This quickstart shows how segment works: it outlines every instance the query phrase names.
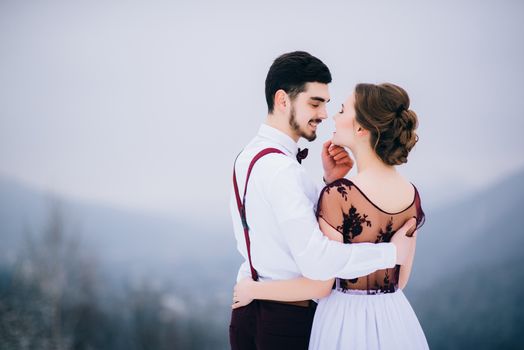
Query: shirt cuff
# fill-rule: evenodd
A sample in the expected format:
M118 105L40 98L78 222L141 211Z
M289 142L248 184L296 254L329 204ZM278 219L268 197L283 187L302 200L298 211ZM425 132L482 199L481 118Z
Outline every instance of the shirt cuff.
M386 268L391 268L395 266L396 265L397 255L397 251L395 245L392 243L377 243L384 247L383 249L383 253L384 261L386 265Z

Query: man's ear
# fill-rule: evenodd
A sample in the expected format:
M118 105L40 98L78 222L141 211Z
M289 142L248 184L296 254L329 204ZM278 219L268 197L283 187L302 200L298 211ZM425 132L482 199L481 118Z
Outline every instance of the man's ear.
M287 94L284 90L280 89L276 91L274 99L274 105L277 110L283 111L287 110L288 107L290 103L289 98Z

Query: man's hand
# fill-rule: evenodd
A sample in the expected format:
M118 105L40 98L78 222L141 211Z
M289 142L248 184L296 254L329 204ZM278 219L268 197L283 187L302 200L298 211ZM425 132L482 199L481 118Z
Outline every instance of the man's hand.
M324 180L328 183L332 182L337 179L342 178L350 171L354 163L349 154L343 147L332 144L331 140L327 140L323 145L322 154L322 160L324 171Z
M233 295L233 300L232 309L234 309L245 306L253 301L253 293L251 289L257 282L253 281L250 277L243 279L235 285Z
M411 218L392 236L391 242L396 246L397 250L397 259L396 264L403 265L407 263L410 256L415 247L416 239L416 232L411 236L407 235L408 231L416 225L416 218Z

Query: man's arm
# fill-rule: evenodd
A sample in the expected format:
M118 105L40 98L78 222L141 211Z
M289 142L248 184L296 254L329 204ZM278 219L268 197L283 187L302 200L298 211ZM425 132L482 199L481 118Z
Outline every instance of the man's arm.
M247 305L254 299L264 300L295 301L311 299L319 299L328 296L332 289L334 279L330 279L326 281L313 280L303 277L288 280L284 280L260 282L256 282L249 278L240 279L234 288L233 301L232 308L235 309ZM321 218L319 219L320 228L325 236L334 241L343 242L342 235Z
M277 169L268 183L267 192L268 199L291 253L301 272L307 278L319 280L326 280L336 277L350 279L367 275L379 269L389 268L394 266L396 262L396 251L395 246L389 243L374 244L370 243L364 243L347 245L342 243L331 241L322 234L314 213L314 203L306 196L302 182L307 179L303 169L293 163L287 162Z
M254 299L263 300L291 301L296 301L312 299L319 299L328 296L331 292L334 280L321 281L313 280L303 277L287 280L256 282L249 278L243 280L235 285L234 290L233 302L232 307L233 309L247 305Z
M276 169L272 178L268 180L266 192L269 201L279 225L291 252L302 274L308 278L318 280L326 280L336 277L350 279L367 275L379 269L390 268L396 264L404 262L407 248L400 247L398 259L396 245L392 243L383 243L375 244L371 243L347 244L331 241L322 234L314 214L314 205L304 192L302 183L304 176L303 170L297 165L289 162ZM401 243L406 241L397 239L397 245ZM403 233L404 228L398 231Z

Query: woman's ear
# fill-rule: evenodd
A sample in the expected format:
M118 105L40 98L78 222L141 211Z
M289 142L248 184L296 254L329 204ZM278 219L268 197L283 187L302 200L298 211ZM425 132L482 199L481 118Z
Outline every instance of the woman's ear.
M356 123L355 124L355 133L357 137L366 137L369 135L369 131L362 127L360 124Z
M354 128L355 126L355 132L358 136L362 136L364 131L366 130L359 124L355 121Z

